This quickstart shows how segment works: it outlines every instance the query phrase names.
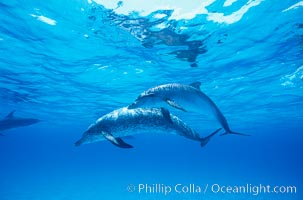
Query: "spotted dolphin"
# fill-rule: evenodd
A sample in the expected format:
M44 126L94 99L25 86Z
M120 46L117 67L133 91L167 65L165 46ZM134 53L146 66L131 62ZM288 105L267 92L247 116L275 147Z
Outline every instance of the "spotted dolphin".
M206 114L210 113L221 125L226 132L221 135L229 134L248 135L231 131L231 130L226 119L215 103L205 94L200 90L201 82L196 82L189 85L174 83L162 85L151 88L144 92L140 94L134 102L127 107L130 109L132 109L140 107L144 108L149 107L153 107L161 102L165 102L171 106L175 108L186 112L187 111L197 112Z
M105 115L98 119L95 123L91 124L87 130L83 133L82 138L75 143L75 146L79 146L83 144L92 143L104 140L108 140L113 144L119 147L124 148L132 148L132 145L125 143L121 138L129 136L136 134L147 133L169 133L178 135L186 137L186 138L200 142L201 146L205 146L208 142L221 128L217 130L209 135L205 137L201 137L196 131L192 129L177 117L169 113L169 111L163 108L144 108L128 109L125 107L113 111Z
M27 126L40 122L42 120L31 118L24 118L16 117L14 116L15 110L11 112L4 118L5 119L0 120L0 131L2 131L14 128L20 127ZM4 135L2 134L0 133L0 135Z

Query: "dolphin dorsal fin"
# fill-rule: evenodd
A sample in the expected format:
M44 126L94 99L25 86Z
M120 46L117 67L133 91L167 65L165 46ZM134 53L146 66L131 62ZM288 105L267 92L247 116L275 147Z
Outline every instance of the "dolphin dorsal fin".
M171 120L170 112L166 109L162 107L161 110L162 114L165 120L166 119L169 123L173 123L172 118Z
M7 118L14 118L14 114L15 110L11 111L6 117Z
M200 90L201 82L193 82L195 83L191 83L190 86L191 86L199 90Z

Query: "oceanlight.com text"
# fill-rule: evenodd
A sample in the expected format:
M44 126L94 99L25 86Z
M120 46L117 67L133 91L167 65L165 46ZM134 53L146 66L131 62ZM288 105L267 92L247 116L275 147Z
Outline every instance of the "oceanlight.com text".
M259 195L260 194L268 194L272 193L279 194L294 194L298 191L297 190L296 186L277 186L265 185L261 184L257 185L248 184L244 185L233 185L235 186L228 185L212 184L210 190L211 188L211 192L215 193L234 194L238 193L245 194L251 194L255 196Z
M195 183L187 184L183 184L179 183L175 184L163 184L159 183L151 184L145 184L141 183L136 185L130 183L127 187L128 192L143 194L159 194L168 195L172 193L185 194L211 194L209 193L218 194L247 194L256 196L262 194L296 194L298 187L289 185L287 186L279 185L281 186L275 186L259 184L253 185L254 184L234 185L212 184L193 184Z

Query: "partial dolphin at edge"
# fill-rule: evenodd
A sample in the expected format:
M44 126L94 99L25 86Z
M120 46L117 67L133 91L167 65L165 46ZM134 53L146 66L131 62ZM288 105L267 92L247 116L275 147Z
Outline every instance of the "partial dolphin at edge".
M40 122L42 120L31 118L24 118L16 117L14 116L15 110L14 110L10 112L4 119L0 120L0 131L2 131L14 128L20 127L27 126ZM4 134L0 133L1 136L4 136L2 135Z

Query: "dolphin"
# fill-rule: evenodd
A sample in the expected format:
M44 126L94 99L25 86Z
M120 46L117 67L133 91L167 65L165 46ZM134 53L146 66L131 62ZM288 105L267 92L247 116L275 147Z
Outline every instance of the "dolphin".
M187 111L197 112L206 114L209 113L219 122L225 131L226 132L220 135L231 134L235 134L248 136L248 135L231 131L226 119L215 103L205 94L200 90L201 82L196 82L189 85L174 83L162 85L151 88L144 92L140 94L134 102L128 106L128 109L132 109L140 107L144 108L147 107L153 107L157 104L161 102L165 102L171 106L175 108L186 112Z
M113 144L121 148L132 148L133 146L124 142L121 138L132 135L142 133L169 133L183 136L189 139L194 140L200 142L201 147L205 146L208 142L221 128L220 128L206 137L202 137L195 131L189 127L177 117L169 113L169 111L164 108L142 108L130 109L123 107L106 114L100 118L94 123L89 126L87 130L83 133L82 138L75 143L75 146L79 146L83 144L92 143L104 140L108 140Z
M14 110L8 114L4 119L0 120L0 131L2 131L14 128L25 126L28 126L39 122L42 120L31 118L24 118L16 117L14 116L15 110ZM2 134L0 133L0 135L4 135Z

